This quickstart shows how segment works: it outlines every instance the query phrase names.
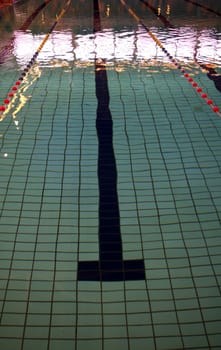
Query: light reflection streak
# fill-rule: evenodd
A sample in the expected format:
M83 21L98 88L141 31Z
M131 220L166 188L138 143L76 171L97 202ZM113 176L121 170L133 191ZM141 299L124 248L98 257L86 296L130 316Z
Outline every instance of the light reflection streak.
M96 34L97 57L101 57L110 63L124 61L133 63L147 60L156 59L163 64L168 63L168 59L161 51L157 49L155 44L149 36L138 26L137 29L129 32L125 30L115 32L113 28L104 30ZM161 28L150 28L153 33L157 36L173 57L183 62L194 62L194 52L196 45L199 57L217 65L221 64L221 51L216 49L221 47L221 38L214 36L212 29L206 29L199 31L193 27L186 26L168 31ZM75 35L68 30L63 32L54 32L51 36L39 55L38 60L40 65L53 65L53 60L57 61L55 66L59 66L58 61L66 61L70 63L80 63L90 64L94 62L95 48L95 39L94 34L81 34ZM42 35L33 35L30 33L18 32L15 38L14 54L19 65L24 65L32 56L42 39Z
M21 110L31 97L31 95L29 96L25 95L25 93L30 87L41 75L41 71L38 66L39 65L34 65L30 70L28 76L24 78L22 85L22 87L16 92L8 105L6 110L1 114L0 119L0 123L4 120L6 116L10 114L17 130L19 130L19 120L17 119L17 115L19 112Z
M115 65L114 69L118 69L118 71L123 71L125 65L130 64L135 65L139 64L140 69L146 67L151 68L151 72L158 72L152 68L160 64L167 69L172 66L167 56L157 47L155 42L145 33L142 27L138 25L137 29L129 32L125 30L115 32L113 28L103 30L95 34L89 34L75 35L69 31L57 31L52 34L41 51L38 57L38 66L35 65L24 82L23 86L11 101L6 110L0 117L1 122L10 111L16 127L19 128L19 123L16 118L18 113L29 99L24 93L35 80L41 75L40 68L44 66L51 67L67 67L67 72L69 66L83 67L94 64L94 57L98 57L104 60L109 67ZM151 32L153 32L163 44L171 55L184 64L195 63L199 62L208 64L209 63L215 66L221 64L221 52L217 48L221 48L221 39L214 35L213 29L204 29L200 31L193 27L184 26L180 28L168 30L156 28L151 28ZM42 39L43 35L33 35L29 32L18 31L15 36L14 52L18 65L24 66L32 56Z

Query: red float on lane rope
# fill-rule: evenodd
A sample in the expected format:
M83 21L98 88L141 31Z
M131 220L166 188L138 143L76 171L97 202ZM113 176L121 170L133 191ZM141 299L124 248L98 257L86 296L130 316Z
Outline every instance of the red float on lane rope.
M2 102L4 103L0 108L0 112L4 112L7 109L8 105L13 97L15 92L17 91L26 74L28 73L33 64L34 64L39 53L42 49L48 39L49 35L51 34L55 27L61 19L68 8L71 2L71 0L66 0L65 6L61 9L60 13L56 16L56 20L49 31L45 36L43 40L34 54L32 58L24 69L19 78L12 87L11 90L13 92L8 93L8 98L7 98Z

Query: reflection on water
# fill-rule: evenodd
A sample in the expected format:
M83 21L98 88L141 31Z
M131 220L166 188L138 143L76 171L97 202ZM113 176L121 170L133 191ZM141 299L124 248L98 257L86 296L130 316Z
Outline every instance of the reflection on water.
M40 65L52 66L55 61L57 66L59 60L63 66L64 61L79 64L91 64L96 57L101 57L109 64L119 62L133 63L137 62L142 64L149 60L156 60L163 63L167 63L169 58L160 50L144 30L140 27L120 4L110 0L107 4L100 0L100 6L102 25L103 30L94 35L92 21L92 5L84 1L72 3L62 21L50 37L39 56ZM187 1L178 6L176 1L138 1L127 1L148 27L159 39L170 54L183 62L192 62L196 60L217 65L221 65L221 30L219 22L220 18L212 13ZM25 65L32 56L53 22L61 6L57 1L50 1L35 17L36 9L41 8L41 1L29 1L0 12L1 19L0 24L1 35L0 54L1 61L5 63L13 56L19 66ZM214 10L218 11L217 2L207 1L207 7L211 6ZM22 30L24 23L29 23L29 27Z
M24 78L22 86L17 92L12 95L14 95L7 106L6 110L0 114L0 122L2 122L8 114L12 117L14 124L17 130L19 130L19 121L17 117L18 112L21 110L31 97L31 95L28 95L27 92L32 84L41 76L41 70L40 70L38 65L34 65L30 70L28 75Z
M75 67L84 67L90 65L94 65L95 59L102 59L105 63L107 69L114 69L119 72L125 70L128 65L138 68L147 68L149 73L157 73L170 69L177 69L165 52L169 53L173 57L187 70L191 67L191 74L194 75L200 68L204 68L214 82L215 86L220 90L220 79L219 68L221 64L221 33L217 20L217 16L197 8L192 5L185 6L183 1L183 17L171 1L170 6L162 1L160 6L143 0L133 2L128 0L129 4L141 19L144 26L136 22L120 3L116 6L115 1L110 1L107 5L100 1L100 6L102 29L94 33L92 16L93 12L92 6L85 3L85 12L81 12L82 8L78 7L79 3L72 3L67 12L48 38L37 59L36 72L31 75L34 81L39 76L41 67L65 67L67 72ZM3 70L8 69L13 71L15 67L20 70L24 68L31 59L55 22L61 6L50 0L45 3L30 1L26 7L15 7L9 11L17 21L17 29L10 28L11 36L6 35L8 19L6 15L4 21L0 22L0 27L4 30L0 47L0 63L2 63ZM6 113L10 112L17 128L18 124L16 118L18 112L27 102L29 97L24 95L27 83L20 92L16 104L13 99L5 112L0 115L2 121ZM148 33L148 28L167 51L162 50ZM210 64L214 71L211 75L207 68ZM200 10L202 18L198 16Z
M126 30L116 31L112 29L101 31L95 35L91 34L80 34L76 35L69 31L57 31L52 34L45 45L38 58L39 64L49 66L53 65L54 60L58 66L58 61L64 62L87 63L89 64L94 62L95 57L99 57L104 59L110 64L114 62L143 63L149 60L158 60L159 62L168 63L168 58L156 45L146 32L139 26L131 31ZM151 31L154 33L167 49L172 56L183 62L192 62L196 59L203 62L217 65L221 65L221 40L215 36L213 30L209 29L199 32L193 27L184 27L173 29L166 31L164 29L151 27ZM33 54L43 39L44 35L34 35L30 32L26 33L20 31L15 33L13 53L19 65L23 66L30 60Z
M51 36L47 41L39 56L39 60L42 64L46 63L47 65L53 59L62 60L73 61L74 57L73 47L72 40L73 42L72 33L68 32L54 32ZM30 32L26 33L20 31L15 33L14 42L14 54L19 65L24 66L32 57L43 40L45 36L44 34L38 35L34 35Z

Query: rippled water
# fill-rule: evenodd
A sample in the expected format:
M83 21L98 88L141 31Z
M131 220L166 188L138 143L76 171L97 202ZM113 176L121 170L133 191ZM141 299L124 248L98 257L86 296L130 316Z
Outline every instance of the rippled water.
M151 59L161 62L168 62L167 56L156 44L141 25L137 24L128 14L121 19L114 7L112 12L103 11L102 18L102 31L93 34L93 22L89 20L92 14L88 13L88 17L84 14L73 16L72 22L68 15L76 12L74 2L59 26L53 32L47 41L38 58L40 65L54 66L72 62L76 64L88 64L93 63L95 58L105 59L110 64L114 62L127 63L149 64ZM217 66L221 65L221 30L218 16L214 17L209 14L203 19L197 16L194 17L195 10L194 6L190 16L184 9L182 18L171 6L171 15L166 16L166 20L171 27L166 27L158 17L147 10L141 12L138 1L133 8L139 13L143 22L160 41L171 55L182 62L191 63L197 61L213 64ZM0 56L6 65L13 61L20 66L24 66L33 55L54 21L53 14L57 10L50 4L39 14L27 30L18 30L27 19L28 14L25 6L21 4L14 8L13 14L8 15L9 20L1 21L1 28L2 35ZM50 22L44 21L50 10ZM11 17L15 19L15 23L10 22ZM201 10L202 13L205 17L205 11ZM130 26L126 25L130 20ZM36 6L41 2L36 2ZM3 19L3 13L0 18Z
M33 18L36 10L44 0L23 0L15 6L0 11L0 188L1 198L0 253L1 307L0 350L7 350L92 350L184 350L221 349L220 247L221 179L220 175L221 123L220 82L221 72L221 34L220 17L199 8L183 0L148 0L164 18L157 16L139 0L126 0L153 34L135 21L118 0L95 0L94 5L100 5L100 31L93 25L99 11L94 11L93 0L74 0L48 39L36 60L27 65L51 28L65 0L47 0L47 5ZM221 0L195 0L210 5L217 10ZM180 61L184 71L174 64L170 55ZM212 74L201 67L202 63L211 65Z
M169 60L161 50L160 50L142 27L139 27L132 31L122 30L114 33L113 29L108 29L95 34L81 34L75 35L70 31L55 31L47 42L39 57L42 64L46 64L55 59L71 61L93 62L96 57L100 57L110 62L115 60L118 61L143 61L151 59L157 59L164 62ZM202 61L213 63L218 65L221 64L221 40L212 29L206 29L199 32L196 28L186 27L176 28L166 32L163 28L151 28L151 30L158 38L173 56L182 61L192 62L196 57ZM14 45L13 53L19 65L24 65L32 56L38 46L43 39L45 35L32 35L31 33L15 32Z

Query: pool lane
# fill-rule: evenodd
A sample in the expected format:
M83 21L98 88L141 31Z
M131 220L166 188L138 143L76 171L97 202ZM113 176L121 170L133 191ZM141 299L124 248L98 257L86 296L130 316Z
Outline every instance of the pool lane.
M212 110L215 113L220 117L221 117L221 115L219 107L215 105L213 100L209 98L208 94L203 91L203 90L198 84L190 75L179 62L176 58L171 55L158 38L145 24L133 9L129 6L127 2L123 0L120 0L121 4L125 7L130 15L136 20L138 24L140 24L147 33L155 43L167 56L171 62L183 75L199 95L201 97L202 97L207 104Z
M145 280L145 268L143 260L123 260L123 253L120 224L120 218L117 187L117 169L113 146L113 125L112 116L109 107L109 92L106 68L105 67L105 61L98 58L95 61L95 77L96 95L98 103L97 108L97 114L96 125L98 140L98 171L99 193L99 261L80 261L78 265L78 280L105 281ZM94 0L94 32L95 34L101 30L101 24L98 0Z
M18 29L18 30L22 31L26 31L29 27L33 21L37 16L51 1L52 0L45 0L42 4L35 9L35 10ZM3 47L0 51L0 64L3 64L8 57L12 54L12 50L14 41L14 36L13 36L8 44Z
M211 67L205 63L198 61L197 56L195 51L194 58L194 60L196 64L197 64L203 69L207 71L207 75L209 79L214 81L214 84L217 89L217 90L221 92L221 75L220 75L216 72L214 68ZM139 0L147 7L159 18L165 27L166 28L174 28L173 24L169 21L167 20L165 16L158 12L157 8L154 7L145 0ZM211 12L221 17L221 13L218 12L206 6L201 5L195 2L188 0L184 0L190 2L195 5L200 7L207 11Z
M56 19L46 35L44 37L31 59L21 73L19 79L15 82L14 86L12 86L10 91L4 100L2 105L0 105L0 121L3 120L10 107L10 105L13 99L24 79L27 75L35 62L39 54L47 41L57 25L67 10L70 4L71 0L67 0L64 6L56 17Z

